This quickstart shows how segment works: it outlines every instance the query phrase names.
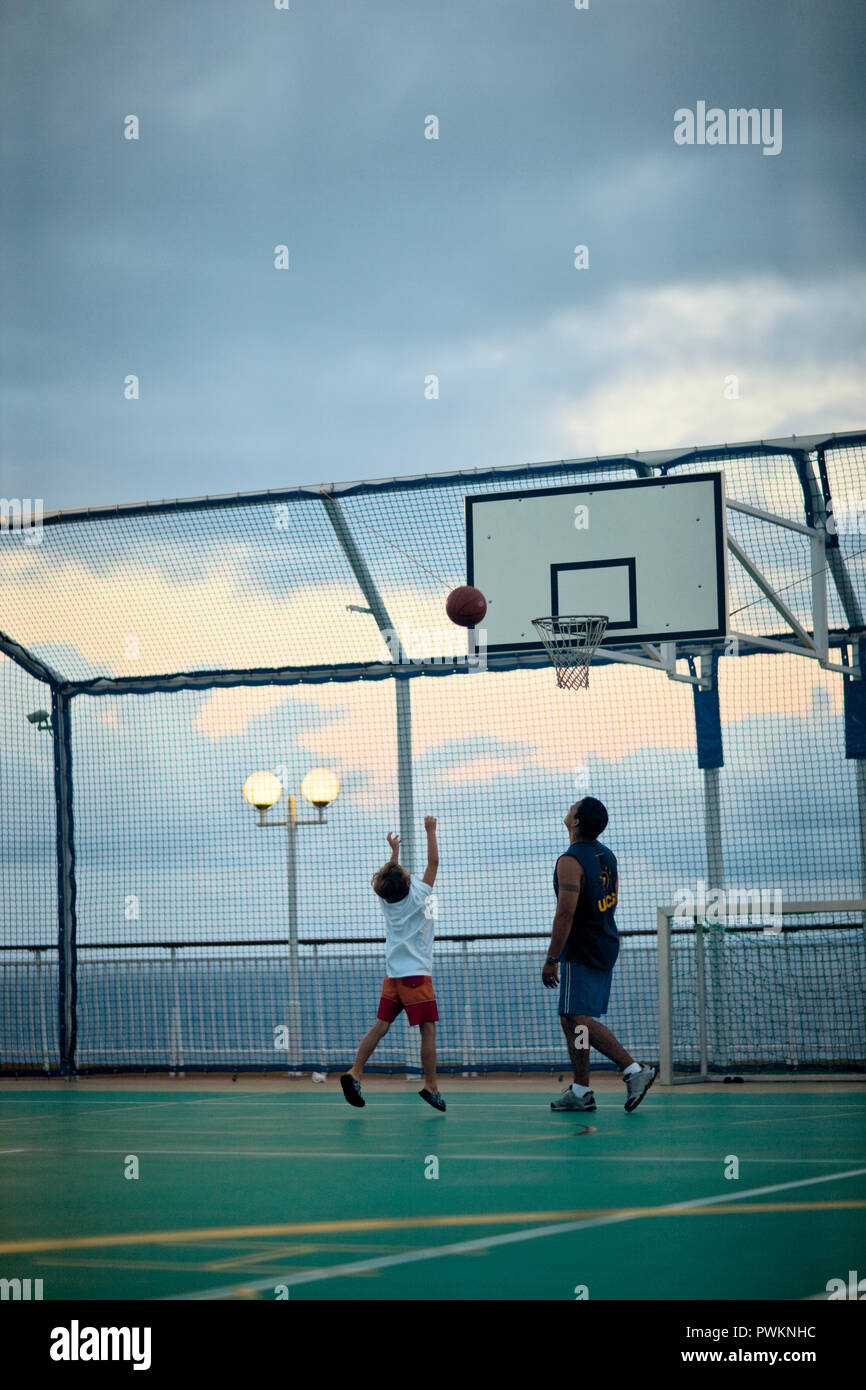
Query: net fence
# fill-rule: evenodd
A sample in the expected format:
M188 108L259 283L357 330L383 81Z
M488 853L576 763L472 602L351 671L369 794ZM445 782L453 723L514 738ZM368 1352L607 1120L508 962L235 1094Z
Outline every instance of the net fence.
M444 595L465 577L463 498L471 493L635 476L638 466L625 462L359 485L333 494L354 547L354 565L318 490L47 519L38 545L0 530L2 844L0 848L0 1065L17 1069L244 1067L343 1069L375 1015L384 968L382 919L369 877L388 857L385 830L403 830L405 855L420 873L424 813L438 816L440 849L434 975L440 1012L438 1047L443 1070L560 1069L566 1060L555 997L539 979L554 908L552 865L568 841L561 817L580 795L599 796L612 814L605 840L619 857L622 948L606 1022L636 1056L658 1058L655 910L723 871L725 884L802 901L861 897L864 885L864 755L854 756L844 677L794 655L722 641L715 644L724 764L709 772L699 764L693 688L637 667L596 660L588 692L564 693L543 656L483 670L466 665L465 636L444 618ZM778 944L724 939L728 965L714 977L715 1066L866 1066L863 1019L847 981L862 980L863 923L851 914L828 933L794 919ZM865 535L851 529L866 482L863 441L810 452L809 472L847 506L838 546L851 592L827 586L834 659L852 660L863 629L850 605L866 600ZM713 449L669 466L672 472L724 469L728 496L797 521L813 520L793 454L757 451L740 456ZM729 527L807 629L812 621L809 541L751 515L729 512ZM730 606L741 634L784 636L784 622L754 580L732 563ZM260 826L240 787L255 770L270 770L297 800L300 824ZM418 1070L418 1034L399 1020L374 1055L372 1067ZM820 1046L791 1048L790 998L825 1000ZM322 822L297 792L311 767L334 770L342 787ZM692 967L683 948L676 995L686 1060ZM400 661L371 609L371 583L399 640ZM717 842L708 850L708 776L719 800ZM287 819L285 799L267 819Z
M671 933L671 1003L672 1051L677 1074L702 1071L727 1073L807 1070L829 1073L856 1070L862 1065L866 982L866 939L861 922L838 913L834 919L768 930L756 925L679 929ZM700 960L697 932L703 932L703 968L707 1004L703 1019L698 1005Z

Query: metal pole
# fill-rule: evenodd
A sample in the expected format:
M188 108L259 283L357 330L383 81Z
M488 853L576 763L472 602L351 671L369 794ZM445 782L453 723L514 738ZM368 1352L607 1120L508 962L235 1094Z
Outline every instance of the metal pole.
M813 636L815 648L820 660L826 661L829 655L828 626L827 569L825 549L825 538L823 533L810 539L810 549L812 580Z
M657 933L659 1012L659 1081L666 1086L673 1084L673 1048L672 1025L673 1008L672 1002L671 933L670 910L660 906L657 910Z
M36 971L36 986L39 1009L41 1043L43 1070L48 1074L51 1069L51 1056L48 1038L47 1022L45 1008L45 999L43 991L42 968L42 950L37 948L34 952Z
M860 897L866 900L866 760L854 758L859 818L859 848L860 870ZM866 912L863 916L864 933L866 931Z
M705 838L707 862L708 888L724 888L724 865L721 833L719 768L704 768Z
M297 886L297 823L296 800L293 795L286 795L286 838L289 942L289 981L288 1014L289 1041L288 1068L290 1072L299 1068L301 1060L301 1025L300 1002Z
M699 1037L700 1080L708 1080L708 1048L706 967L704 925L695 919L697 982Z
M52 691L52 727L56 816L57 897L58 905L59 1033L60 1073L68 1076L76 1073L77 1006L76 888L72 806L73 788L71 761L71 734L69 698L54 687Z
M411 873L414 861L414 823L412 761L411 702L410 680L397 678L395 682L399 827L402 849L401 857L404 867ZM385 638L394 662L400 667L407 665L406 654L366 563L356 543L341 505L332 494L322 493L322 501L339 543L350 565L380 631Z
M712 998L717 1010L721 1006L721 1014L715 1012L711 1027L708 1016L706 979L702 979L699 994L700 1024L703 1050L702 1073L706 1070L706 1050L709 1042L715 1059L727 1067L727 1029L724 1011L728 1001L725 928L720 932L713 930L708 932L707 966L712 988ZM719 768L704 768L704 783L705 834L708 890L724 889L725 883L721 828ZM696 921L695 927L700 967L703 972L704 926Z
M404 868L411 873L414 862L414 835L411 710L411 689L409 680L397 678L395 682L397 740L398 807L401 843L401 855Z
M176 949L173 945L170 949L170 970L172 994L172 1009L170 1039L170 1065L173 1069L169 1075L184 1075L183 1043L178 962Z
M461 948L462 981L464 994L463 1023L463 1076L468 1076L472 1074L471 1069L475 1050L474 1046L472 1024L472 1006L473 992L469 963L468 943L464 941Z
M720 793L720 769L716 767L704 767L704 819L708 890L723 889L725 881L721 826ZM701 1075L706 1074L708 1058L708 1045L712 1044L713 1054L720 1047L723 1065L727 1065L725 1042L726 1038L726 1027L723 1014L720 1029L709 1028L704 950L704 926L695 920L695 939L698 952L699 986L698 999L701 1046ZM708 970L712 984L712 998L723 1005L728 998L724 931L719 938L712 934L709 939ZM713 670L712 655L701 657L701 675L718 680L718 672Z
M314 941L312 949L312 969L313 1001L315 1012L315 1028L320 1070L327 1071L329 1049L328 1047L322 999L320 965L318 943Z

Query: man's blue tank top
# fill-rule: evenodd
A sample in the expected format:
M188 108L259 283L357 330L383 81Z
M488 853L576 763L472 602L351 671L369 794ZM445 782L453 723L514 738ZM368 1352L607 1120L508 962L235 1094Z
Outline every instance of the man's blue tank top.
M575 910L572 929L562 952L562 960L578 962L599 970L611 970L616 961L619 951L619 937L614 918L614 902L617 883L617 860L613 853L599 841L580 841L572 844L564 853L576 859L583 869L583 881ZM554 890L558 895L558 875L554 869Z

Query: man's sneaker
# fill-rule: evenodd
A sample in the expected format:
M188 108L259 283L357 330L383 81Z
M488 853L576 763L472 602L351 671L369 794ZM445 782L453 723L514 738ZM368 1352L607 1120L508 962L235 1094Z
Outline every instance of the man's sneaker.
M577 1097L570 1086L564 1090L556 1101L549 1103L552 1111L578 1111L582 1112L593 1111L597 1109L594 1093L590 1090L582 1097Z
M348 1073L340 1076L340 1082L345 1098L349 1104L355 1107L364 1107L366 1103L361 1094L361 1087L357 1080Z
M446 1104L441 1095L438 1091L432 1092L425 1088L417 1093L429 1104L434 1108L440 1111L446 1111Z
M641 1069L623 1078L627 1088L627 1097L624 1108L627 1112L631 1112L639 1105L656 1078L656 1069L641 1064Z

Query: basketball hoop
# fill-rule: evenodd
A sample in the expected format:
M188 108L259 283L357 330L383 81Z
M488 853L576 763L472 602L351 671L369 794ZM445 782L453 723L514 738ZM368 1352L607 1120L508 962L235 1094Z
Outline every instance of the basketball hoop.
M604 635L608 621L607 616L592 615L586 616L569 615L536 618L532 621L556 670L557 687L567 689L587 688L590 662Z

